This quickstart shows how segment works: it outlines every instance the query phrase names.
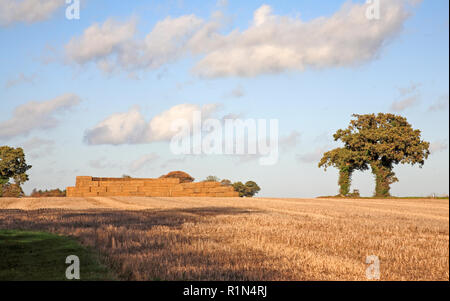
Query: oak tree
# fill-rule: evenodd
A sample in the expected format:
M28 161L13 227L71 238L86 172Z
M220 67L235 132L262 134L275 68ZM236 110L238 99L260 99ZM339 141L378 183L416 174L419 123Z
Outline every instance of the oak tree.
M243 183L239 181L232 184L233 187L235 191L239 192L239 196L242 197L252 197L260 191L260 187L253 181L247 181L244 185Z
M349 126L345 129L339 129L334 135L334 140L343 142L345 151L340 152L335 150L337 158L333 158L333 162L341 162L346 160L348 153L355 157L357 162L362 163L369 164L375 177L376 184L375 193L375 197L386 197L390 196L390 185L398 181L393 170L394 166L398 164L409 164L413 165L418 164L421 168L431 152L429 150L430 143L421 139L421 131L412 127L405 117L388 113L378 113L377 115L373 114L366 114L364 115L354 114Z
M9 183L10 179L13 179L17 187L20 188L20 185L25 182L29 179L26 173L32 166L27 164L25 160L25 156L24 152L22 148L15 148L7 146L1 146L0 149L0 197L2 194L3 187Z

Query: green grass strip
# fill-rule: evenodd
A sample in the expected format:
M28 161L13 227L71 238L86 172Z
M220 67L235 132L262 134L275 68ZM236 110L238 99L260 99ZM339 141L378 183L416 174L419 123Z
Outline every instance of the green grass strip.
M99 262L98 257L95 252L81 245L72 238L44 232L25 231L17 230L0 230L0 280L5 281L9 280L52 281L66 280L66 269L71 265L65 263L67 255L76 255L80 260L80 280L114 280L114 278L107 268Z

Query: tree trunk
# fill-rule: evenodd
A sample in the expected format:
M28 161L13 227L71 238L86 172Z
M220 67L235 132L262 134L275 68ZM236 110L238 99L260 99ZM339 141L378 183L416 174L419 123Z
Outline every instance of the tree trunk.
M346 196L348 195L350 191L351 179L352 170L347 166L340 168L339 175L338 185L340 186L340 191L339 191L341 196Z
M398 181L395 175L393 171L392 173L392 168L391 164L384 164L380 161L376 161L371 164L372 173L374 174L376 183L375 192L374 197L390 197L390 184L394 183L394 182Z

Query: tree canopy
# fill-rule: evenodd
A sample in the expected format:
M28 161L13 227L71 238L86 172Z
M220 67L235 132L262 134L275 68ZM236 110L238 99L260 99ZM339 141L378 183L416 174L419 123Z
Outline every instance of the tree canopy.
M224 186L231 186L232 184L232 182L231 181L227 179L224 179L220 181L221 185Z
M216 176L214 176L210 175L209 177L208 175L204 181L205 182L218 182L221 180Z
M180 183L189 183L194 181L195 179L191 176L185 172L181 171L172 171L165 175L163 175L159 178L178 178L180 181Z
M370 166L375 177L376 181L375 196L384 197L389 196L390 185L398 180L395 176L393 169L394 165L401 164L417 164L422 167L429 154L429 143L421 140L421 131L417 129L413 129L405 117L388 113L378 113L361 115L357 114L351 115L355 118L350 121L350 125L345 129L339 129L334 135L334 140L344 142L344 147L335 149L326 153L319 163L319 167L323 167L334 166L344 172L347 165L350 173L354 170L366 170ZM341 191L345 191L341 185Z
M26 164L25 155L22 148L15 148L7 146L0 146L0 184L8 183L11 178L13 179L16 184L20 185L28 180L28 176L26 173L32 166Z
M17 188L16 190L21 191L20 185L25 182L29 179L26 173L32 166L27 164L25 160L25 155L22 148L15 148L7 146L1 146L0 149L0 196L3 195L3 190L12 190L10 182L9 184L10 179L13 179Z
M356 119L351 120L349 127L344 130L338 130L334 135L334 139L344 141L345 148L359 152L365 156L368 161L382 161L388 164L418 164L422 166L430 153L429 150L429 143L421 140L421 130L413 129L405 117L388 113L379 113L378 115L372 114L361 115L355 114L353 115Z
M235 191L239 192L239 196L242 197L252 197L260 191L260 187L253 181L247 181L244 185L241 181L232 184L232 185Z

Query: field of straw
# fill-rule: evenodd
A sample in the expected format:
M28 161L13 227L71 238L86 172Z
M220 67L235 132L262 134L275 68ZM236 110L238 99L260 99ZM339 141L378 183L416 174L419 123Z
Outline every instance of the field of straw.
M46 198L0 199L0 229L22 229L43 230L76 237L82 244L94 247L101 255L102 260L123 280L366 280L366 256L375 255L380 258L380 280L449 280L449 200L398 199L394 200L307 199L177 198L101 197L95 198Z

